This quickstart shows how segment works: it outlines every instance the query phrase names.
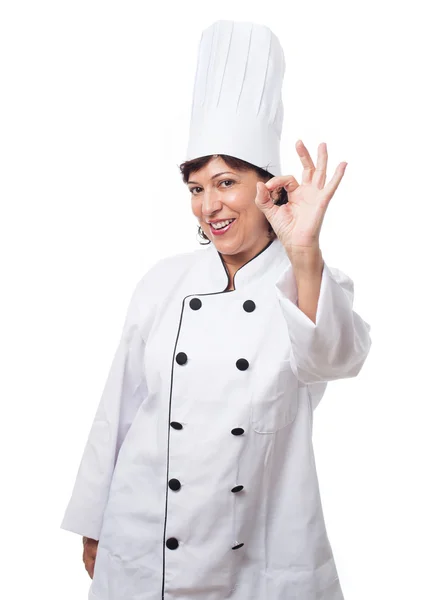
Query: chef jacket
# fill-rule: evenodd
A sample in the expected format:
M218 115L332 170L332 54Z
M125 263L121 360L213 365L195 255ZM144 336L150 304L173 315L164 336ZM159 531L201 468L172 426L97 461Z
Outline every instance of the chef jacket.
M370 326L353 309L354 286L352 280L341 271L324 263L315 324L299 309L296 283L290 259L277 237L234 274L234 290L227 290L229 279L222 257L214 245L161 259L139 280L132 295L122 333L79 466L73 491L60 527L99 541L89 600L253 600L343 600L343 595L324 521L312 442L313 411L321 399L329 381L357 376L371 347Z

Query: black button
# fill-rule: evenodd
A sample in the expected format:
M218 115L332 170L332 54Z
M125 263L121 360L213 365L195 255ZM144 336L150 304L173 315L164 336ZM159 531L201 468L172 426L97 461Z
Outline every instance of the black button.
M171 427L177 430L179 430L183 429L183 425L181 423L173 421L173 422L170 423Z
M201 308L202 304L201 300L198 298L194 298L192 299L191 299L189 304L192 310L197 310Z
M248 300L243 303L243 307L246 312L252 312L254 311L256 307L255 303L251 300Z
M245 370L249 367L249 363L246 359L242 358L241 358L236 361L236 365L238 369L243 371Z
M238 544L231 548L235 550L236 549L241 548L244 544L245 543L242 543Z
M231 491L235 493L239 492L245 487L242 485L238 485L238 486L233 487Z
M231 433L236 436L241 435L244 433L244 429L240 428L236 428L232 429Z
M178 540L175 538L170 538L166 541L166 547L172 550L178 548L179 544Z
M169 482L169 485L170 489L176 491L180 489L181 488L181 484L179 480L175 479L171 479Z
M176 362L181 365L185 364L187 361L187 355L183 352L179 352L176 356Z

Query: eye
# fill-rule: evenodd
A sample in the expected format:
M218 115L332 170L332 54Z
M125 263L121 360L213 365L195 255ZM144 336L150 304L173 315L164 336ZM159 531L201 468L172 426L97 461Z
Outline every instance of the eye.
M219 183L235 183L235 181L233 180L227 179L229 180L223 180ZM231 187L229 186L223 186L226 187Z
M198 187L194 187L190 188L190 192L194 195L195 195L194 190L198 189L202 189L201 188L197 186Z
M221 180L219 183L219 185L224 183L226 184L227 183L231 185L225 186L227 185L223 186L225 188L233 186L231 184L237 183L233 180L229 179L226 180ZM198 191L196 194L195 190L201 190L202 188L198 186L195 187L189 188L190 193L194 195L197 195Z

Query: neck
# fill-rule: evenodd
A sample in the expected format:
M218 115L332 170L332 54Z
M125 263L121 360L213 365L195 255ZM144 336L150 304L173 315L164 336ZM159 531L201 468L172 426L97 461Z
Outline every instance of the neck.
M246 251L230 255L220 253L220 254L228 272L229 278L229 284L227 289L234 289L234 276L237 271L248 262L256 256L270 244L272 240L266 237L266 240L260 239L253 247Z

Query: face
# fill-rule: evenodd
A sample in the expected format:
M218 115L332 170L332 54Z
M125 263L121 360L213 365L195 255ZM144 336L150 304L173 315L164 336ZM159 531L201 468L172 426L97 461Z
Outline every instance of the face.
M261 250L270 240L268 236L268 220L255 204L256 190L256 183L259 179L254 170L241 171L230 168L221 157L215 157L201 169L191 173L187 184L191 194L192 210L204 232L217 249L232 264L248 260ZM229 219L234 220L230 225L216 231L210 221L220 221Z

